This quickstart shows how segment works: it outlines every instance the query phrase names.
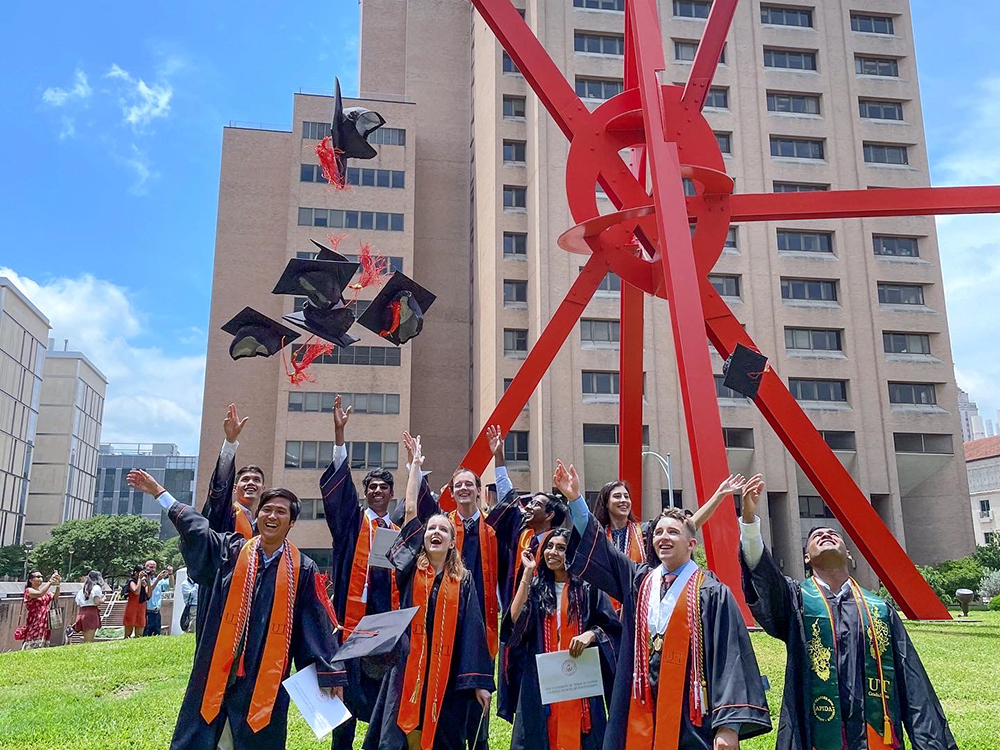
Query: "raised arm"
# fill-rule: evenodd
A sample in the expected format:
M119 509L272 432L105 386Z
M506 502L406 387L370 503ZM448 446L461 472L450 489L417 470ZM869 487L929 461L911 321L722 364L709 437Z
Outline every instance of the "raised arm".
M697 530L701 528L715 512L723 500L744 488L751 482L761 479L762 475L757 474L748 481L740 474L732 474L721 483L719 487L709 500L698 508L691 517L691 521Z
M521 579L510 606L510 618L515 623L519 620L530 595L530 586L536 565L536 561L534 556L528 549L522 550L521 559L522 570Z
M411 460L405 498L404 525L408 524L418 516L418 496L420 491L422 476L421 470L424 460L421 444L421 439L418 435L413 437L411 446L413 454Z
M349 538L356 536L360 525L361 508L349 465L345 440L346 428L354 407L342 408L342 399L339 394L335 397L333 414L335 437L333 460L320 479L320 488L324 506L325 519L331 534L334 556L342 556Z
M239 437L249 418L240 419L235 403L230 403L223 424L225 439L217 463L210 480L207 498L201 513L209 519L211 528L221 533L235 529L232 517L232 499L235 480L235 458L239 443Z

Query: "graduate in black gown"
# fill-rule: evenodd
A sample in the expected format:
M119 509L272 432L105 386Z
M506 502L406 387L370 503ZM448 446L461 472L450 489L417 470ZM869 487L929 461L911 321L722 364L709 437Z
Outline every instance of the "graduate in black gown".
M555 529L544 534L538 558L527 549L522 552L521 579L509 611L503 622L502 633L522 670L512 737L511 750L600 750L603 744L606 724L605 699L610 700L621 632L621 623L607 595L592 585L567 573L566 554L570 536L569 529ZM566 650L576 658L588 647L598 648L605 682L605 695L547 705L542 705L535 654Z
M622 603L623 633L603 750L652 750L656 740L669 746L695 750L735 750L744 739L771 731L771 724L760 673L739 608L730 590L710 572L701 570L690 557L697 543L691 519L678 509L665 509L653 525L652 544L660 565L638 564L616 548L585 504L575 470L558 462L553 482L567 498L574 528L568 553L570 571ZM740 488L734 485L725 495Z
M320 687L342 698L347 673L332 664L337 650L334 615L321 585L320 574L314 562L288 542L287 534L299 514L300 502L288 489L270 489L260 496L256 517L260 534L247 541L237 532L221 534L210 529L207 519L188 506L177 502L146 472L134 469L128 476L130 486L156 496L180 534L180 547L190 577L201 586L211 589L208 612L170 748L174 750L213 750L221 743L236 750L279 749L285 747L289 697L281 683L288 676L293 659L297 670L314 664Z
M486 715L481 730L488 733L488 711L494 685L493 671L475 585L456 548L456 530L449 516L435 513L423 525L417 515L417 498L423 460L419 437L407 438L412 455L406 495L404 523L401 535L389 553L401 591L402 607L420 606L400 647L400 658L383 682L363 746L368 750L459 750L465 746L470 702L480 716Z
M800 583L782 574L762 542L759 519L755 514L764 486L763 479L743 491L741 527L741 558L745 598L761 628L786 644L786 671L776 750L878 750L903 747L904 726L913 747L922 750L958 750L940 703L895 608L859 586L849 576L850 555L842 535L835 529L820 526L810 531L805 545L805 560L813 575Z
M563 498L543 492L536 493L525 501L513 486L505 467L504 442L499 426L489 426L487 432L491 451L494 456L498 502L489 512L486 521L495 531L497 543L497 574L501 612L508 611L520 573L520 562L523 550L535 553L540 539L545 532L564 524L567 512ZM511 663L511 654L501 636L499 651L497 704L497 715L510 723L513 719L521 670L520 664Z

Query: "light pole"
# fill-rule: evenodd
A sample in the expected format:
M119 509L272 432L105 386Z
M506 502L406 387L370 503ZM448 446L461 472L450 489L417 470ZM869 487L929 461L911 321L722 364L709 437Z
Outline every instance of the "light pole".
M23 545L25 553L24 566L24 578L27 583L28 570L30 553L33 548L34 544L29 541L25 541Z
M647 456L653 456L661 467L667 477L668 489L669 507L673 507L674 498L673 498L672 475L670 464L670 453L666 453L665 457L658 453L651 451L645 451L641 454L643 458Z
M75 551L73 547L68 547L69 559L69 565L66 572L68 580L72 580L72 566L73 556Z

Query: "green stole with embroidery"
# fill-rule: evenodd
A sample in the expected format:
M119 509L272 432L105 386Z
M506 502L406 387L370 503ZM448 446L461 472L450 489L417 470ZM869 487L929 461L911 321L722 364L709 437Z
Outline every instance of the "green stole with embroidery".
M837 649L834 622L830 606L815 580L810 577L801 584L807 652L810 662L809 684L811 699L809 710L813 750L842 750L845 746L837 668ZM865 639L865 699L864 708L869 750L900 747L893 728L896 724L894 663L887 603L849 579L852 594L855 600Z

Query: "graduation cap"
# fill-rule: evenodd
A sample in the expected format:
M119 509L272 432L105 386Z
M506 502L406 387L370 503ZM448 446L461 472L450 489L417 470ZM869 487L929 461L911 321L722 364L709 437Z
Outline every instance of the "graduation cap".
M760 380L764 372L767 361L765 356L738 343L734 350L723 365L724 385L733 390L751 399L755 398L758 391Z
M340 254L334 250L323 245L315 240L311 240L316 247L320 249L317 255L316 260L326 261L351 262L346 256ZM332 237L336 240L340 240L347 235L342 235L338 237Z
M285 344L299 338L300 334L250 307L246 307L223 326L222 330L234 336L229 352L233 360L257 356L271 356L281 350Z
M331 131L332 145L339 153L340 159L345 160L349 158L366 159L374 158L378 153L366 140L370 134L385 124L385 119L378 113L363 107L354 107L344 110L339 79L335 78L334 108Z
M307 301L301 311L282 316L284 320L340 347L347 347L359 340L347 333L355 321L355 316L352 310L341 302L331 306L323 307L318 307Z
M422 329L424 315L436 298L436 296L400 272L395 271L357 322L397 346L403 344L420 333Z
M344 291L361 264L346 261L300 259L296 258L289 261L272 292L276 294L306 295L316 307L328 307L341 302Z
M384 675L399 658L398 645L409 624L420 608L412 607L362 617L357 626L334 656L338 662L354 659L361 659L360 665L362 670L371 677L378 678Z

